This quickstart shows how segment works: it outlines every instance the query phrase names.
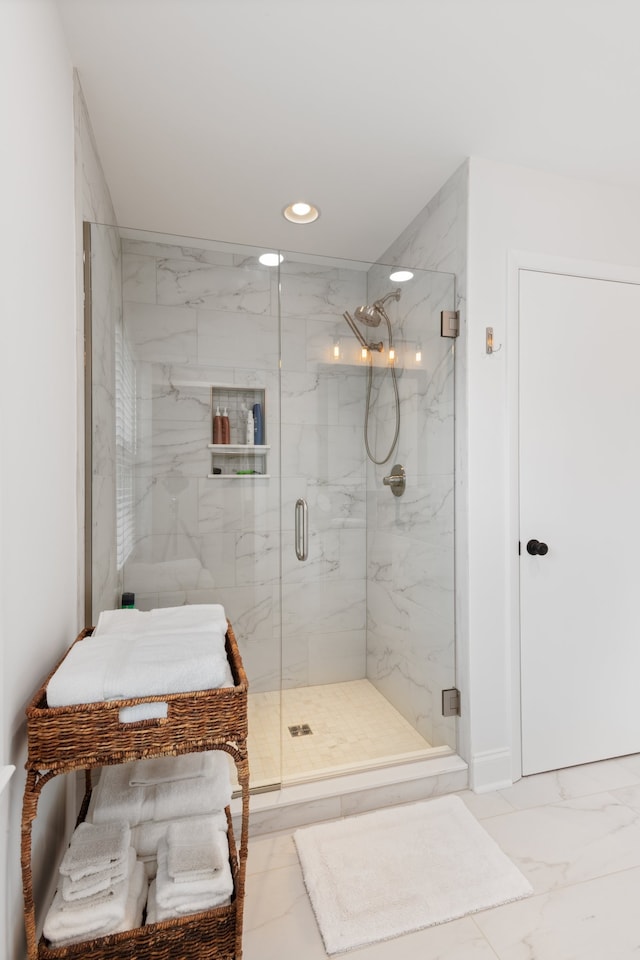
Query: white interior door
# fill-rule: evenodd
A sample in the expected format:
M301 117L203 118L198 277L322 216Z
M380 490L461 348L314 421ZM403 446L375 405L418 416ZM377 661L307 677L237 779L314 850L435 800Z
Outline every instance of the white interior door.
M520 271L520 483L521 691L523 774L529 774L640 751L640 285L544 273ZM530 539L549 545L546 555L527 552Z

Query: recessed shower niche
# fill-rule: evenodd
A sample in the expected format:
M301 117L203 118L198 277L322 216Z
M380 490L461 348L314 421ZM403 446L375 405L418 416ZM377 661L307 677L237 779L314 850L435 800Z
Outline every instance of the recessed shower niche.
M441 691L455 686L453 507L454 341L440 337L440 312L455 307L454 276L414 268L398 299L387 295L398 288L391 266L284 252L280 266L264 266L255 248L91 225L91 453L88 623L95 623L100 610L118 606L123 591L134 592L138 608L221 602L234 627L249 680L249 720L252 788L262 788L437 755L456 748L456 720L441 714ZM378 299L386 303L396 357L390 357L386 322L373 331L365 323ZM263 443L247 444L246 419L257 403L263 412ZM394 498L382 481L396 462L406 469L406 492ZM212 442L216 410L229 416L228 444ZM383 348L368 355L343 316L347 310L365 340L383 341ZM367 415L369 447L379 460L393 446L389 461L378 465L367 458L363 433ZM395 365L401 417L395 444L396 405L390 366ZM286 727L308 724L314 736L291 737ZM295 551L301 526L309 550Z
M211 442L208 446L211 452L211 471L208 475L210 479L234 479L268 477L267 456L270 447L266 442L266 426L265 390L239 386L217 385L211 387ZM219 429L226 439L216 443L218 437L217 418L226 419L228 426L221 425Z

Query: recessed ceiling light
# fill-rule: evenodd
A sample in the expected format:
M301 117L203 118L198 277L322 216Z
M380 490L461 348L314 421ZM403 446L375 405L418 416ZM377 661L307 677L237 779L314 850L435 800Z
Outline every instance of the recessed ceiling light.
M414 274L410 271L406 270L399 270L390 274L389 279L395 282L405 282L413 278Z
M314 206L305 202L299 201L288 205L283 211L284 217L291 222L296 223L310 223L315 221L319 216L319 210Z
M272 252L267 252L259 256L259 261L262 265L269 266L278 266L284 259L283 255L278 253Z

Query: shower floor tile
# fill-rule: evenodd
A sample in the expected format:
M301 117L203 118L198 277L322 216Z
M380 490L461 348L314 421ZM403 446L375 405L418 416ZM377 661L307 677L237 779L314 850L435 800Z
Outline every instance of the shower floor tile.
M290 782L314 778L351 769L355 770L378 763L424 754L431 746L391 705L367 679L249 695L249 733L248 744L252 788L280 782ZM313 733L303 736L291 736L288 728L308 725Z

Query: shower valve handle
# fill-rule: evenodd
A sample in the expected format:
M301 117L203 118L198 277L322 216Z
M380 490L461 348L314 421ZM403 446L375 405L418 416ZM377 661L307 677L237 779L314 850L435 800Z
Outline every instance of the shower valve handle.
M399 464L395 464L392 468L390 475L383 477L383 484L390 487L392 493L398 497L404 493L406 486L406 474L403 466Z

